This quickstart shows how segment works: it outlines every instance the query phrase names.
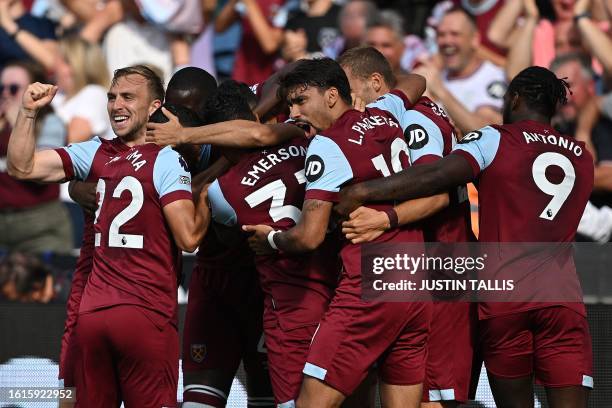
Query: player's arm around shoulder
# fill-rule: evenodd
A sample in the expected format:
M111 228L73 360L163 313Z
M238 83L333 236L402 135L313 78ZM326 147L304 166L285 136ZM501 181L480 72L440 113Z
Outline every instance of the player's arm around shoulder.
M408 99L411 105L414 105L421 96L422 96L426 89L426 78L418 74L412 73L407 74L403 75L397 77L397 81L396 88L403 92Z
M39 110L50 103L57 91L57 87L49 84L34 83L29 85L24 94L21 108L9 140L7 155L7 171L10 176L20 180L25 180L45 182L58 182L64 180L66 176L62 159L55 150L47 150L36 152L36 120Z
M210 223L210 213L207 203L207 185L203 188L194 202L191 190L191 177L187 170L187 165L178 153L168 147L161 150L154 167L154 184L159 196L164 215L171 231L176 244L181 250L191 252L195 251L207 230Z
M239 119L197 127L191 127L187 128L180 125L178 118L163 107L163 112L170 120L165 123L154 123L150 122L147 124L146 141L163 146L172 146L183 143L194 144L210 144L218 146L236 148L252 148L275 145L304 135L304 131L294 125L288 124L279 124L267 125L252 121Z

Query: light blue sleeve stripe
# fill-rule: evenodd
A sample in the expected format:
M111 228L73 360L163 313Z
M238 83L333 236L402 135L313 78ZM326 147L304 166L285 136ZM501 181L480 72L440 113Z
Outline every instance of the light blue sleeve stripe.
M318 379L322 381L324 380L327 373L327 370L318 366L315 365L307 362L304 367L303 372L305 374Z
M434 155L439 157L443 157L444 145L444 141L443 136L438 126L429 118L420 112L413 110L408 110L401 117L400 123L404 131L404 135L410 151L411 161L414 162L420 158L427 155Z
M376 108L384 110L391 113L398 121L402 116L405 111L406 113L406 108L404 102L401 98L396 95L389 93L383 95L378 98L373 102L367 105L367 108Z
M332 139L317 134L308 147L305 170L307 182L306 190L311 190L313 189L334 192L338 192L343 184L347 181L353 178L353 172L349 162L337 144Z
M191 177L184 160L180 154L168 146L159 152L154 165L153 174L153 180L155 188L160 198L170 193L177 191L185 191L191 193Z
M97 136L86 142L76 143L72 144L63 148L69 155L72 161L74 169L75 179L83 181L87 179L95 155L101 144L101 139Z
M233 226L237 224L237 215L235 211L224 196L219 183L217 179L209 186L208 193L208 197L211 208L212 219L216 222L228 226Z
M498 151L501 137L500 132L491 126L487 126L477 131L473 131L466 134L455 146L453 150L461 150L466 152L472 156L479 165L481 171L485 170L494 160Z

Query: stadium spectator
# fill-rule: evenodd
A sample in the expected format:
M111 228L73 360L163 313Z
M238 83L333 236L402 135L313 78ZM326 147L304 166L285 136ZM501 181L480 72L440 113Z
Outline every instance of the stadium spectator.
M333 2L333 0L307 0L304 4L305 10L300 10L290 17L285 27L284 38L282 53L284 59L290 62L305 58L322 57L324 49L334 43L340 37L339 22L339 18L341 7Z
M272 74L276 54L283 40L283 33L282 28L286 21L286 11L281 9L285 0L229 0L218 15L215 24L215 32L224 32L235 22L240 20L242 24L242 38L236 53L232 78L250 85L263 82Z
M454 4L462 7L475 18L478 30L481 37L481 44L483 48L501 56L505 55L505 50L498 47L489 39L487 31L497 13L507 0L453 0Z
M576 131L577 119L580 113L585 107L588 101L593 99L596 95L596 90L595 77L594 73L589 65L589 57L577 52L573 52L556 57L551 63L550 68L558 77L565 78L570 85L571 94L568 94L568 102L558 110L558 113L554 119L554 123L555 127L565 134L574 135Z
M555 121L555 127L564 134L573 135L578 139L586 143L587 147L592 152L595 163L594 191L591 197L591 206L587 207L578 232L582 234L581 241L585 238L600 241L609 239L612 228L612 174L612 121L597 114L598 99L596 95L594 74L589 63L589 58L579 53L571 53L554 58L550 68L558 77L567 79L572 91L568 96L568 103L559 109Z
M572 1L553 0L552 4L554 12L554 21L544 18L535 0L525 0L521 1L508 2L500 11L489 29L489 37L498 45L509 49L506 67L507 78L512 78L523 69L531 65L548 67L556 55L577 51L586 52L581 39L581 33L573 19L575 9L580 12L579 20L586 18L589 5L583 0L578 4ZM591 42L600 42L601 34L594 30L595 25L587 22L580 24ZM594 61L594 69L598 72L602 71L601 65ZM601 22L601 28L608 27L607 22ZM518 18L521 13L525 14L523 21ZM606 56L605 60L610 62L610 57ZM601 54L605 54L600 46Z
M53 277L49 268L33 255L19 252L12 252L5 256L0 265L0 299L25 303L47 303L52 300L55 294Z
M341 36L323 49L323 53L328 57L335 59L347 50L360 45L364 42L367 28L375 21L377 21L379 12L374 2L367 0L351 0L342 7L339 17L339 27Z
M36 17L28 12L21 0L0 0L0 70L8 61L32 59L43 65L45 69L49 70L53 68L55 61L53 57L57 50L57 44L54 24L47 18Z
M172 51L172 36L167 32L159 27L146 22L139 13L137 9L124 9L125 14L122 20L111 26L106 33L102 42L102 49L108 65L108 70L111 75L116 70L130 65L143 64L156 67L161 70L162 80L170 79L175 66ZM184 56L185 52L180 54Z
M141 1L121 0L109 0L104 3L88 2L77 2L70 0L65 0L65 2L74 13L80 15L82 20L85 24L79 35L90 42L95 43L99 42L111 27L127 19L132 19L144 25L148 25L167 34L173 64L178 67L188 65L192 58L187 37L200 34L204 27L204 5L210 7L210 2L203 2L199 0L180 0L168 1L148 0ZM152 60L142 59L141 61L149 63L156 63ZM211 50L203 49L209 58ZM204 38L206 42L210 42L210 35Z
M437 26L440 16L453 7L461 7L468 13L474 17L481 39L481 43L478 49L478 53L481 58L489 60L499 66L505 65L505 59L506 49L498 46L491 41L488 36L488 29L496 15L505 2L505 0L447 0L437 3L433 11L432 15L428 21L430 25Z
M612 73L612 53L609 51L612 50L612 42L609 36L602 30L600 26L593 21L589 13L591 4L591 0L578 0L574 7L574 17L576 26L581 36L583 44L603 66L604 70L609 74ZM612 10L607 10L608 14Z
M53 107L64 122L68 130L67 143L81 142L97 136L107 139L114 138L106 107L107 103L107 89L110 82L104 57L99 46L88 42L75 35L63 38L60 42L60 54L55 69L56 78L59 89L58 95L53 99Z
M375 48L384 55L389 62L395 75L400 75L406 72L401 64L402 57L405 51L403 21L400 15L390 10L387 10L380 13L377 19L368 26L366 36L366 44Z
M433 99L442 104L457 127L464 133L492 123L497 124L502 122L501 109L503 103L502 98L506 88L505 76L503 70L478 56L477 52L480 42L480 37L473 17L460 8L451 8L443 17L438 26L437 35L437 42L442 63L442 71L432 59L423 61L422 65L414 70L427 78L428 91Z
M21 104L21 98L29 83L37 81L46 81L42 69L31 62L12 62L5 66L0 75L0 232L0 246L10 250L16 250L30 252L67 252L73 247L71 224L66 208L59 200L59 186L49 185L15 180L7 174L6 157L10 134L15 123ZM66 132L61 120L50 108L41 111L36 120L36 149L56 148L64 145Z

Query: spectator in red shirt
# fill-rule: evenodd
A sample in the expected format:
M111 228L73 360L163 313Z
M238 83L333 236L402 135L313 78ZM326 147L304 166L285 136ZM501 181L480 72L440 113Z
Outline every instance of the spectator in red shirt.
M282 6L285 0L229 0L223 8L215 21L215 32L225 32L235 21L242 20L242 39L236 55L232 77L236 80L251 85L265 81L273 72L273 67L277 52L283 40L283 31L284 21L277 19L275 23L275 17L282 12Z
M5 66L0 75L0 232L0 246L10 250L16 250L30 252L68 252L73 248L71 224L67 210L59 200L59 186L18 181L7 175L6 159L9 137L21 105L21 98L28 84L38 81L45 82L41 69L30 63L24 62L14 62ZM61 147L65 142L65 129L61 120L49 108L37 116L37 149Z

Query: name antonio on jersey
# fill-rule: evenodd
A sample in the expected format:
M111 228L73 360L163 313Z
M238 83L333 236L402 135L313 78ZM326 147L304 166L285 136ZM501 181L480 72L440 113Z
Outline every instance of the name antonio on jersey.
M269 153L255 163L247 173L247 176L243 177L241 181L242 186L243 185L254 187L257 182L268 170L272 169L275 165L293 157L306 157L307 148L303 146L292 146L280 148L276 153Z
M536 142L558 146L568 150L574 154L575 156L580 157L583 153L583 149L577 144L573 141L569 139L564 137L560 137L553 134L548 134L544 135L537 133L533 132L529 132L523 131L523 135L527 144L534 142Z

